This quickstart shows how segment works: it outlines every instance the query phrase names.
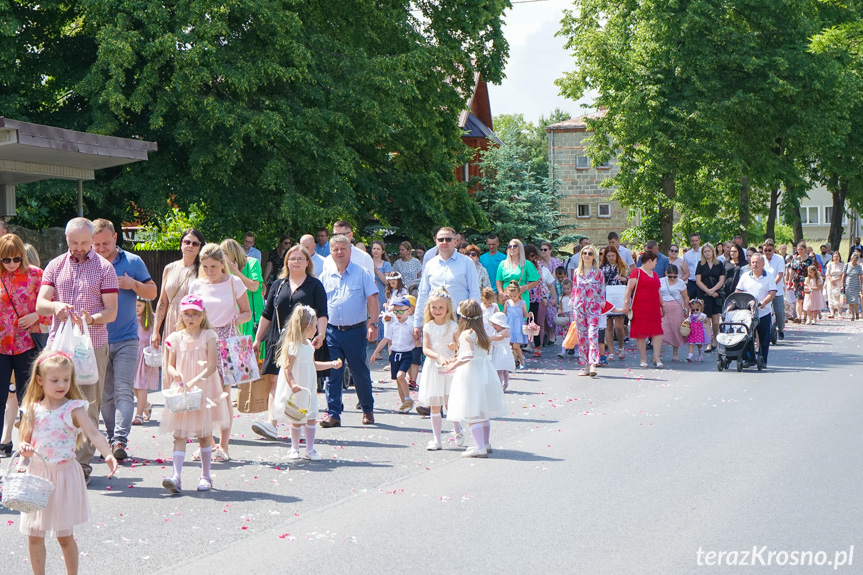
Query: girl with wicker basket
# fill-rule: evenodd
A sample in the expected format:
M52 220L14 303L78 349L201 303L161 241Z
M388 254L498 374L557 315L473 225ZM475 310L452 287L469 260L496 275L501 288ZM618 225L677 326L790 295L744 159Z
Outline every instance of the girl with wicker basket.
M447 405L453 377L439 372L438 367L454 356L457 348L455 337L458 327L453 309L452 298L443 287L431 293L424 312L423 339L423 353L426 358L420 377L418 401L422 406L429 407L433 434L433 439L428 442L426 449L430 451L440 450L442 446L442 407ZM464 439L461 424L457 421L453 421L457 445L463 445Z
M342 360L323 362L314 360L314 348L311 343L317 332L317 317L314 309L305 305L298 305L293 310L281 337L276 362L279 367L277 383L274 399L274 415L276 419L291 423L291 448L287 459L296 460L301 459L299 448L301 429L305 424L306 440L306 454L303 458L314 461L320 461L321 457L314 448L316 429L316 415L318 411L317 396L317 371L342 368ZM304 389L310 397L309 404L301 406L298 411L291 400L294 393L301 393Z
M87 415L88 402L76 383L73 360L66 353L45 349L36 360L22 404L24 411L20 426L20 454L31 459L27 468L19 467L18 471L48 479L54 486L43 509L21 514L20 532L29 536L30 561L34 574L45 573L46 561L45 536L57 537L64 557L67 573L74 574L78 572L78 549L73 533L73 527L91 521L85 478L81 467L76 460L75 449L83 440L82 433L92 442L103 456L109 468L108 478L114 475L118 465L105 438L98 430ZM13 494L4 492L4 502Z
M180 316L176 331L170 334L164 343L168 356L166 363L166 374L162 382L171 381L171 388L165 391L167 408L163 411L160 432L173 434L173 475L163 479L162 486L173 494L181 493L181 474L186 452L187 439L191 437L197 438L200 448L202 472L197 491L208 491L213 488L210 470L213 452L213 432L228 427L230 417L218 373L217 344L218 335L209 326L203 301L198 295L189 294L182 299L179 306ZM202 391L202 398L197 409L172 410L167 396L179 397L183 394L190 393L196 388Z
M481 306L477 300L463 300L459 306L458 355L438 369L443 373L454 372L447 412L447 419L468 422L475 446L463 453L461 457L476 457L485 458L491 450L490 442L490 419L502 416L507 413L506 403L501 384L489 355L490 341L483 327Z

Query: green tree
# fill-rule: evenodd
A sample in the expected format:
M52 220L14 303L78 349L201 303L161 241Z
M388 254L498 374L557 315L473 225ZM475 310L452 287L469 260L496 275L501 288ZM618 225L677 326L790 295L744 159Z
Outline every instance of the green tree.
M489 223L488 229L507 239L516 237L526 242L550 241L556 248L577 240L578 236L565 232L570 226L565 223L559 208L559 193L554 184L547 176L534 173L526 145L518 142L518 135L505 129L500 134L501 140L510 143L497 147L493 147L482 153L480 165L484 173L474 197Z

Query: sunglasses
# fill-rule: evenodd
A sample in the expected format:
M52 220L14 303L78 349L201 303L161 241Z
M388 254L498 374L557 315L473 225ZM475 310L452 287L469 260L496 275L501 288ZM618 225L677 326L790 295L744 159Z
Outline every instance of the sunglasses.
M516 244L511 244L513 245L508 245L508 249L518 249L519 246Z
M674 250L669 250L669 253L679 253L679 250L677 249L672 249Z
M471 257L478 257L479 254L477 252L473 251L468 251L470 252L466 252L466 256L467 255Z
M201 243L197 241L187 240L183 240L183 245L197 247L201 245Z
M675 275L667 275L668 278L673 279L675 279L679 276Z
M393 312L392 313L399 316L407 313L410 310L393 310Z
M593 252L585 251L584 250L583 255L588 256L592 256L594 255Z
M20 257L13 257L11 258L7 257L0 259L0 263L1 262L5 264L13 263L18 263L22 262L23 258L19 256Z
M546 247L543 247L539 250L545 252L547 251L550 251L550 249Z
M437 242L440 243L448 243L454 241L455 238L451 237L440 237L442 238L437 238Z

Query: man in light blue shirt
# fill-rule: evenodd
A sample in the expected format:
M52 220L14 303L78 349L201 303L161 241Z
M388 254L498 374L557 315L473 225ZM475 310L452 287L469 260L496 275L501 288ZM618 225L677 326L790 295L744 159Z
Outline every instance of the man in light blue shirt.
M323 258L325 258L330 255L329 234L327 228L321 228L317 230L317 242L314 251Z
M500 241L496 234L491 234L487 236L486 244L489 251L479 256L479 261L486 269L490 278L496 278L499 265L506 259L506 254L499 252ZM497 293L497 286L495 281L492 281L492 289Z
M649 240L645 246L645 252L649 252L654 253L657 257L657 262L655 266L654 271L660 278L664 277L669 264L670 263L668 257L659 252L658 243L654 240ZM641 257L639 256L637 263L637 267L641 268Z
M320 278L327 294L328 310L328 320L326 340L331 360L341 359L349 364L353 378L355 389L363 411L363 425L374 424L374 402L367 356L367 341L375 341L377 337L377 323L379 312L378 289L373 278L360 266L351 262L351 244L347 237L338 234L330 240L331 256L334 265L325 267ZM331 369L326 385L327 417L320 421L321 428L341 427L341 415L344 408L342 399L344 364L339 369Z
M467 257L456 252L455 238L456 234L452 228L442 227L437 231L436 238L438 254L427 263L422 274L414 316L414 335L416 339L421 341L421 329L425 306L431 292L443 287L452 298L453 306L456 311L460 302L467 299L480 300L479 282L475 264Z
M259 263L262 263L262 255L260 251L255 246L256 237L253 233L249 232L244 235L243 243L242 246L245 252L248 257L253 257L257 259Z

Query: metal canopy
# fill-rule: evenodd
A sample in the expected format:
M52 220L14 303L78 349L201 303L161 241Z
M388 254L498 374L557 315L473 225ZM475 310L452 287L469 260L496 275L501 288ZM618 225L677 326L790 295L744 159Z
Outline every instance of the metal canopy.
M75 180L79 182L79 196L81 180L94 180L96 170L148 160L148 152L157 150L157 143L139 140L99 135L13 120L0 116L0 212L2 216L15 215L15 185L53 178Z

